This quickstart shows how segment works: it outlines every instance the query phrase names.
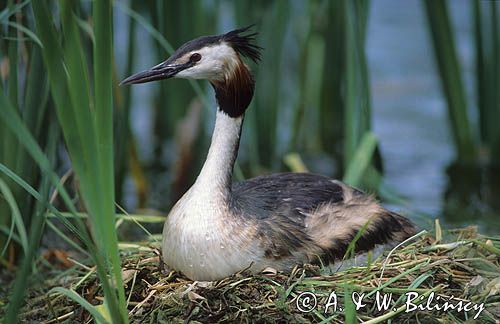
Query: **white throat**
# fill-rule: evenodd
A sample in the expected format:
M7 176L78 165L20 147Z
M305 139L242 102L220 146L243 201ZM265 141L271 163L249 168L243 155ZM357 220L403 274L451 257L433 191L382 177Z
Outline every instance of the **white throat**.
M227 199L231 193L232 172L238 149L242 124L243 116L232 118L225 113L217 109L215 125L210 146L206 160L199 175L191 189L194 195L215 202L214 199Z

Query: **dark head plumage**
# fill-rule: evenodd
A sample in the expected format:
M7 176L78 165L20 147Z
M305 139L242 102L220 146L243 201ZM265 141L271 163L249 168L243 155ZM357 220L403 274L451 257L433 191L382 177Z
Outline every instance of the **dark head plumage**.
M244 33L250 30L254 25L249 26L230 31L224 34L218 35L202 36L187 42L177 49L173 55L169 59L169 61L174 61L186 54L200 49L206 46L218 45L222 42L226 42L228 44L239 54L250 59L255 62L258 62L261 58L261 53L262 47L255 44L255 37L259 34L256 32L244 35Z
M256 62L260 61L261 57L261 53L262 47L255 44L255 37L259 34L256 32L250 34L244 35L243 34L251 29L255 25L251 25L246 27L234 30L226 33L220 36L221 40L226 42L230 44L234 50L238 52L239 54L251 59L252 61Z

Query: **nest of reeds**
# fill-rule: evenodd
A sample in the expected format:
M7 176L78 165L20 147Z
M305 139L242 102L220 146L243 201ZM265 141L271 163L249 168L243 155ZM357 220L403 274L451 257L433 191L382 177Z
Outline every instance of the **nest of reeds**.
M329 269L313 266L294 269L291 273L282 273L269 269L260 275L250 275L244 272L217 282L192 282L176 272L165 273L160 263L160 258L155 248L143 246L123 254L123 278L125 283L130 321L135 323L218 322L257 322L261 323L292 322L306 323L311 322L336 323L355 322L382 323L390 319L396 323L406 322L439 323L463 322L498 323L500 319L500 237L486 237L478 234L474 227L451 231L444 240L438 235L424 232L405 244L361 266L355 266L333 273ZM51 287L61 286L73 289L93 305L103 304L102 292L94 269L76 263L73 267L44 282L36 284L29 292L30 296L21 316L20 320L52 323L66 321L83 323L92 321L92 317L78 304L61 295L46 293ZM407 303L416 293L419 297Z

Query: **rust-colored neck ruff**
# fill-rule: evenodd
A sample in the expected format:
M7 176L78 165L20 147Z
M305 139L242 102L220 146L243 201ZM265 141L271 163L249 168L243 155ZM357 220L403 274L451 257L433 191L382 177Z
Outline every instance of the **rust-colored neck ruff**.
M238 62L235 66L233 71L227 75L223 81L212 81L211 83L215 90L215 93L219 108L222 111L232 118L242 116L246 110L252 99L254 91L254 80L252 75L244 63L238 58Z

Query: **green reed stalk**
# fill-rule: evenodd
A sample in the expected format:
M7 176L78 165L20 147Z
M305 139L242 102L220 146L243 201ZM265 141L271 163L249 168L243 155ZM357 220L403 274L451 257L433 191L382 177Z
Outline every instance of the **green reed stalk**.
M363 176L369 168L371 162L373 158L373 155L377 146L377 139L374 134L370 132L366 132L362 138L359 145L352 158L344 174L343 181L353 186L360 186L363 182Z
M345 26L344 1L330 1L327 16L328 22L322 34L325 39L329 39L326 41L325 68L324 77L322 83L321 128L323 147L325 151L331 154L341 155L339 147L343 137L344 119L344 98L343 93L344 63L345 59L343 51L339 50L340 44L344 44L345 40Z
M43 44L43 57L48 73L51 91L58 117L75 172L80 182L80 191L90 216L92 236L96 245L88 247L95 262L105 297L105 304L114 323L128 322L126 305L121 276L121 269L115 228L113 166L112 123L112 18L110 1L101 1L93 3L94 29L94 101L90 100L90 88L85 56L76 21L75 10L76 2L60 1L60 12L65 46L61 45L47 5L44 1L36 1L32 5L38 34Z
M251 139L250 143L254 145L252 152L259 159L253 162L257 165L252 165L253 172L258 172L258 165L263 166L268 168L272 167L276 168L281 162L281 156L276 156L277 149L279 146L277 139L278 124L282 119L280 108L284 102L282 98L283 72L282 63L284 52L284 38L288 21L291 16L291 10L289 5L284 2L278 1L270 4L270 8L263 16L263 20L260 26L255 30L259 32L258 39L259 45L264 48L263 57L256 74L256 83L255 96L253 100L253 106L249 109L247 114L249 122L249 132ZM247 20L245 24L252 23Z
M107 257L111 265L111 273L114 280L115 289L118 293L118 299L123 323L129 321L126 309L126 303L121 274L121 263L119 255L117 234L115 228L116 220L114 206L115 199L114 192L113 131L113 101L112 78L113 54L113 27L112 4L111 0L102 0L93 4L94 31L95 41L93 48L94 58L94 75L95 117L97 136L97 151L99 156L100 174L102 188L98 189L98 194L103 194L102 198L104 203L100 215L95 215L95 222L100 228Z
M132 87L120 87L122 98L120 102L116 101L115 104L116 109L115 124L115 173L116 177L115 180L116 200L121 206L123 199L123 187L128 165L130 148L133 144L133 137L131 141L130 138L132 135L130 128L131 94ZM126 68L125 75L132 75L135 59L136 37L135 38L137 24L136 20L129 16L129 24L127 32L128 36ZM131 7L137 6L139 2L131 2Z
M370 129L370 115L368 79L368 75L364 50L364 28L366 24L367 13L363 12L367 7L357 5L359 1L346 1L345 6L345 61L345 114L344 119L345 121L344 164L346 168L352 159L364 133Z
M34 261L40 242L42 236L46 218L45 206L41 201L37 201L34 209L31 215L28 240L28 247L17 272L13 285L8 307L5 315L6 323L15 323L25 296L25 292L29 282L29 277L33 268ZM51 163L55 163L56 151L56 145L58 141L58 133L59 131L57 127L49 127L47 156ZM48 174L43 174L41 178L39 191L42 201L49 201L50 178Z
M57 123L50 123L42 130L42 121L46 118L48 93L47 80L46 74L43 70L43 64L39 48L40 42L34 33L14 19L30 1L10 6L0 13L0 21L8 23L11 36L7 42L10 71L7 88L9 98L5 97L3 91L0 86L2 99L0 120L2 125L0 132L0 164L8 166L29 183L39 188L41 195L48 200L48 173L42 173L35 167L33 160L29 159L24 145L25 141L15 133L11 127L14 122L12 118L3 119L8 115L17 118L19 122L23 121L27 128L31 130L39 145L46 147L44 151L51 160L55 160L55 149L58 139L59 129ZM33 198L22 191L20 186L9 176L2 172L0 176L8 185L14 199L19 206L19 213L5 211L4 207L0 206L0 223L10 222L21 223L24 228L17 227L18 234L11 231L5 234L19 238L19 244L23 244L22 255L20 249L14 248L16 260L20 260L15 280L11 287L11 292L5 315L6 323L14 323L22 305L25 293L33 267L33 261L38 249L45 222L45 210L41 203L33 204ZM29 58L28 62L23 62L24 56L18 54L18 46L22 46ZM28 63L25 75L18 75L23 69L18 68L22 63ZM2 251L8 246L0 245ZM26 237L23 232L29 233ZM28 36L25 41L23 36ZM20 99L20 94L25 97Z
M447 6L444 0L424 0L424 6L426 11L433 43L434 47L434 51L441 79L442 85L447 101L449 117L458 160L465 163L470 163L475 161L476 157L476 149L467 110L465 92L460 68L459 64Z
M374 189L380 189L381 176L376 167L376 161L381 162L380 154L377 148L377 142L370 132L371 126L371 99L369 83L369 74L365 51L366 29L369 9L368 2L358 0L342 2L345 15L343 28L344 34L343 40L344 48L343 56L344 68L339 70L342 74L342 78L344 86L343 97L344 109L343 113L344 119L343 129L344 133L343 167L345 180L352 185L360 185Z
M7 34L9 37L9 41L7 44L7 54L9 66L9 77L7 81L7 91L10 101L18 108L18 42L14 40L17 38L17 30L10 26L7 30ZM18 144L12 134L6 129L4 128L0 130L0 161L11 167L15 167L15 160L17 153ZM12 221L10 217L10 209L6 201L0 197L0 225L7 226ZM2 249L7 242L7 237L0 233L0 249ZM14 5L12 1L9 1L7 8L14 12ZM15 15L11 15L8 21L14 24L15 20ZM9 188L11 185L9 179L5 179ZM12 195L17 196L15 189ZM0 91L2 91L0 84Z
M477 106L479 114L479 125L482 144L490 149L491 154L490 158L492 163L500 163L500 130L497 123L500 118L500 27L498 20L498 11L499 7L495 1L487 2L476 0L472 2L472 16L474 24L475 42L476 82L476 88Z

